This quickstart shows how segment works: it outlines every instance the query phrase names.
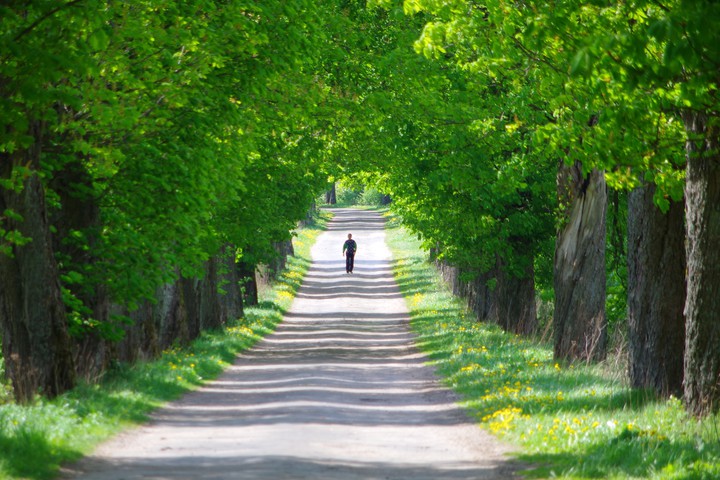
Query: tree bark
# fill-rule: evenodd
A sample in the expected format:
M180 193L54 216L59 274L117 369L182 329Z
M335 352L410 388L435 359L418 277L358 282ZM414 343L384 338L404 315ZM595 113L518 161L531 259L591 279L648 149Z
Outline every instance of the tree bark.
M717 118L712 119L715 126L711 126L711 119L700 113L686 112L684 116L685 127L689 137L686 145L687 165L685 193L686 205L687 251L687 294L685 306L686 326L684 398L687 409L699 417L719 410L720 406L720 322L718 316L720 305L720 147Z
M606 282L605 261L606 209L607 198L604 174L595 170L583 176L581 165L566 166L561 164L558 175L558 193L561 205L567 205L566 223L559 233L556 242L554 273L555 305L553 322L555 341L554 355L556 359L572 360L601 360L606 356L607 342L607 330L605 311Z
M199 281L199 306L200 326L201 330L212 329L218 329L224 324L221 315L220 299L218 288L219 277L218 270L218 258L214 256L209 259L205 265L205 275Z
M93 192L92 179L83 164L86 159L78 158L69 162L55 174L50 182L50 187L59 197L62 208L54 212L50 219L55 231L53 238L53 249L67 259L65 269L83 269L97 261L94 255L100 233L100 212L97 197ZM98 331L85 328L72 338L74 358L78 376L87 380L97 378L105 369L109 360L107 348L107 341ZM68 289L92 312L92 318L102 323L109 322L110 300L106 288L101 284L84 284L63 286ZM84 242L72 241L72 233L77 231L83 232ZM85 278L89 283L93 280Z
M508 273L502 262L498 260L496 269L497 273L497 281L495 291L497 310L497 322L505 331L524 335L531 335L537 329L537 311L535 299L534 269L532 260L521 278Z
M256 265L242 261L237 263L237 268L239 280L243 294L243 303L247 306L254 306L258 304L258 290L256 269Z
M240 280L239 273L234 256L234 247L228 245L223 250L219 258L220 265L219 278L219 294L221 323L226 324L243 316L243 302L242 293L240 287Z
M649 184L630 192L628 207L628 309L629 335L629 374L632 386L638 388L650 388L663 396L682 395L683 367L683 357L685 341L685 323L683 312L686 291L684 243L685 239L684 220L684 206L682 202L671 202L667 213L662 213L652 200L656 189L655 184Z
M16 399L20 402L29 402L38 391L49 397L54 397L73 387L75 382L75 369L67 326L66 310L62 300L57 265L53 250L44 187L38 174L42 127L36 123L31 126L31 134L37 142L26 151L12 155L0 154L0 178L9 178L17 167L29 167L30 171L24 175L22 191L0 188L0 213L9 209L22 216L23 220L19 221L9 218L4 219L4 229L18 231L32 240L24 246L14 245L10 256L0 254L0 324L2 328L2 343L6 372L12 383Z
M337 183L333 182L330 189L326 192L325 197L325 202L330 205L334 205L337 203L336 194L336 184Z
M444 261L436 260L435 264L439 271L442 278L450 287L453 294L463 299L467 302L468 307L476 316L479 321L495 322L497 319L497 297L496 290L490 288L488 284L490 280L494 278L494 271L483 273L472 273L455 266L451 265Z
M179 281L181 297L182 301L181 306L184 310L186 320L188 339L182 339L186 342L192 341L199 336L201 330L200 315L200 305L199 282L196 278L189 278L181 277Z

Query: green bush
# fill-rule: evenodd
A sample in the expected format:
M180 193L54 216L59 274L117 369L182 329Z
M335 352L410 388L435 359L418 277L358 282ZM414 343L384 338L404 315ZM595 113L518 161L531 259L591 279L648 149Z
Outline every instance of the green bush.
M336 196L337 206L350 206L357 205L361 196L362 192L355 190L346 187L339 183L336 188Z
M359 205L374 206L381 206L384 195L376 189L372 187L367 187L360 195L358 201Z

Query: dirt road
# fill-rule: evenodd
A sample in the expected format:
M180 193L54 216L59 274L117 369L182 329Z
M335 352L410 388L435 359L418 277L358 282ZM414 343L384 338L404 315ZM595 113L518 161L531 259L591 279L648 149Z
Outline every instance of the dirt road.
M327 232L322 233L312 251L313 264L290 310L277 331L246 353L218 380L155 413L151 422L100 446L94 455L69 468L66 477L88 480L151 479L384 479L511 479L512 465L503 454L508 450L473 424L456 405L453 394L441 386L424 356L414 347L406 307L391 274L391 255L384 242L383 218L373 212L339 209ZM341 249L348 232L359 242L354 274L346 274Z

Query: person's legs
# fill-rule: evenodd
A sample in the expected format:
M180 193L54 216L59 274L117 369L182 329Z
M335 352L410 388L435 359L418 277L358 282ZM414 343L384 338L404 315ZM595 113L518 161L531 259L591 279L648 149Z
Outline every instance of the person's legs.
M354 254L348 256L349 268L349 272L352 273L354 268Z
M350 254L346 254L346 273L350 273L352 269L352 257Z

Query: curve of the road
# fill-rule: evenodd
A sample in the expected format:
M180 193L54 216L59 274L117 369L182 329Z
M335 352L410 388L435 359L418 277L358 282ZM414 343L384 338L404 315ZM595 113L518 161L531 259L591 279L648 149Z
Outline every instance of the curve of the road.
M385 243L384 220L377 212L337 208L327 231L321 234L312 250L312 265L286 317L276 331L243 355L217 380L154 413L150 422L101 445L93 455L66 469L64 477L87 480L184 479L330 479L337 480L374 479L512 479L513 463L506 456L508 449L471 422L450 391L442 386L426 359L415 346L408 325L408 311L391 273L391 254ZM349 232L359 243L354 274L346 274L341 247Z

